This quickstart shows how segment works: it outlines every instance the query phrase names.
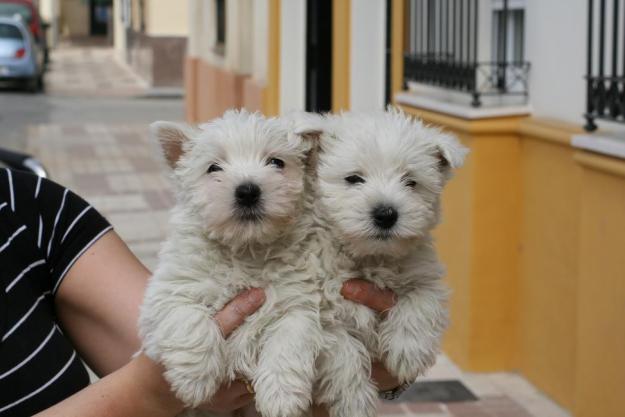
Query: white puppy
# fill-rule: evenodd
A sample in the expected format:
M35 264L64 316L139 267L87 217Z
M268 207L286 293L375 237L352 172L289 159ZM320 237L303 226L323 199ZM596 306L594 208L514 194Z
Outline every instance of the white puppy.
M322 340L319 317L320 293L314 280L316 268L312 221L313 194L309 192L315 141L293 133L286 120L266 119L258 114L232 111L196 130L183 125L161 122L152 124L152 133L161 143L166 157L172 168L178 199L170 217L170 234L161 251L158 266L148 285L140 318L140 329L145 353L165 366L165 376L178 397L189 407L194 407L211 398L221 384L234 379L237 373L251 381L256 392L256 406L264 417L299 417L310 407L315 361ZM266 296L265 304L225 340L212 316L238 293L250 287L264 288Z
M438 222L440 194L453 169L461 165L466 151L452 136L426 126L396 110L369 114L346 113L340 116L328 116L319 151L317 216L325 230L321 245L325 272L322 276L322 324L325 330L325 346L319 358L315 400L328 405L331 417L374 417L378 391L370 379L370 364L373 359L380 359L400 382L412 382L435 362L441 336L447 324L446 301L447 292L441 282L443 269L436 256L430 232ZM344 299L339 292L344 281L356 277L366 279L379 287L392 289L397 296L397 304L382 317L366 307Z

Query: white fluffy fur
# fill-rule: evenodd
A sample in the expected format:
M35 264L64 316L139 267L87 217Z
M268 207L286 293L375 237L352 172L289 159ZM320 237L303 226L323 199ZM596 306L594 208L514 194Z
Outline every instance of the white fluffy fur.
M323 272L319 277L323 294L321 315L325 334L324 346L317 364L316 400L327 405L332 417L372 417L376 415L375 408L378 391L370 379L371 359L382 359L388 370L402 382L411 382L433 364L447 320L445 301L447 292L440 280L444 272L433 247L430 231L438 223L440 194L453 168L460 166L466 151L453 137L426 126L396 110L369 114L346 113L340 116L329 116L324 120L318 171L319 179L315 212L322 231L319 235ZM397 295L397 303L382 319L369 308L344 299L340 293L343 281L356 277L369 280L381 288L391 288ZM372 208L381 203L395 207L400 215L391 231L380 231L372 220ZM365 182L350 185L344 178L358 174Z
M238 373L251 381L256 392L256 406L264 417L294 417L302 415L310 407L315 361L322 340L319 316L320 294L314 278L319 270L312 216L313 202L308 173L314 142L295 134L286 120L266 119L259 115L245 112L228 112L221 118L202 126L200 131L165 122L154 123L152 130L175 169L173 174L178 200L171 214L170 234L161 251L159 264L149 283L141 311L140 328L145 354L166 366L165 376L178 397L189 407L194 407L210 398L222 383L233 380ZM212 316L238 293L249 287L265 288L266 303L225 340ZM260 221L246 221L237 216L234 197L236 185L251 180L262 188L262 215ZM269 158L281 158L285 163L283 170L268 164ZM224 170L207 173L207 167L216 163ZM176 144L182 144L183 153L177 162Z

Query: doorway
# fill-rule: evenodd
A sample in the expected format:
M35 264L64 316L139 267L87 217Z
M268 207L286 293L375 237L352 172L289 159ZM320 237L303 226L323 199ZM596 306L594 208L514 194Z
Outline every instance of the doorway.
M112 13L112 4L111 0L90 0L89 3L90 29L90 35L95 36L104 36L108 34L109 13Z
M306 27L306 68L305 105L306 111L319 112L329 112L332 107L332 1L324 0L307 0Z

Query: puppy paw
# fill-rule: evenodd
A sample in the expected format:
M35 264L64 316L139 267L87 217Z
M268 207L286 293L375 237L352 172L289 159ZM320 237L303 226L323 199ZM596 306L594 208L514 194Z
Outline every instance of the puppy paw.
M328 408L329 416L332 417L351 417L355 416L370 417L377 417L377 411L376 407L377 401L377 391L372 384L366 384L368 385L357 390L350 390L335 400Z
M180 344L163 352L160 358L165 368L164 376L169 383L177 397L188 407L195 407L208 400L215 394L225 379L226 375L225 343L217 324L211 320L205 319L206 325L202 327L202 337L195 337L188 335L186 339L178 340ZM184 340L184 344L180 341Z
M263 417L296 417L305 415L305 413L311 406L312 401L311 397L312 387L312 382L304 378L299 378L294 374L289 375L284 373L271 375L268 373L254 380L254 389L256 393L256 407Z
M431 346L424 346L417 343L405 343L400 346L395 346L387 351L384 360L385 365L389 372L394 375L402 382L413 382L417 377L422 375L436 362L437 350Z
M222 375L201 373L202 375L198 374L197 367L178 367L174 369L169 369L165 371L164 375L166 379L170 384L173 391L178 399L179 399L188 407L196 407L208 400L217 392L223 380Z

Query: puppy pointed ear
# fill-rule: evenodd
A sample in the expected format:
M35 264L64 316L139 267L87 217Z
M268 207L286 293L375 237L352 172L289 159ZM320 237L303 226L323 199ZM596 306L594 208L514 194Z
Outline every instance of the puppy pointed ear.
M456 137L450 134L440 134L435 141L435 145L437 149L439 160L440 160L439 165L442 170L447 170L456 169L462 166L465 158L469 151L466 147L462 145Z
M191 140L195 129L185 124L163 121L157 121L150 125L150 135L160 143L162 151L167 163L171 168L175 168L178 161L184 152L184 145Z
M295 112L285 116L290 122L292 126L292 133L305 140L313 140L317 141L321 135L325 130L326 125L325 117L322 115L317 113Z

